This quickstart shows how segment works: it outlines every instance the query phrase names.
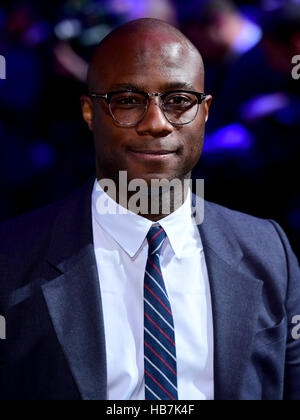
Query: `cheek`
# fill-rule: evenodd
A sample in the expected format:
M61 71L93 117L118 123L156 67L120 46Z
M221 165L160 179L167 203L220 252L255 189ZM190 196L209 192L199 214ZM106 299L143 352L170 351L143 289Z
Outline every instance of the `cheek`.
M113 147L114 143L114 139L116 138L115 129L109 115L98 108L94 113L93 118L93 131L95 147L99 158L99 154L105 155L102 157L104 158Z
M105 115L99 115L99 113L95 112L93 118L93 129L94 145L96 154L97 164L98 168L101 168L106 174L108 166L113 166L113 161L115 157L114 148L114 137L112 128L112 124Z
M204 131L205 123L201 121L197 123L195 120L195 124L189 127L188 126L188 131L182 132L183 139L182 142L183 145L181 155L181 164L180 173L186 174L192 171L197 164L201 156L203 148L204 140Z
M184 143L185 143L184 147L186 159L193 162L197 163L198 159L199 159L203 149L204 139L204 129L205 125L203 122L192 127L191 128L188 134L185 139Z
M93 119L93 131L95 139L98 138L104 137L105 138L107 134L110 121L108 115L104 111L99 105L94 108Z
M102 114L99 116L96 112L93 121L93 132L98 174L106 178L115 178L120 170L126 170L127 166L125 150L125 137L128 132L123 132L126 130L115 125L110 117Z
M192 126L192 136L194 140L192 141L193 145L193 152L198 155L198 159L202 153L204 142L205 128L206 122L205 120L206 116L204 107L200 107L199 113L198 117L195 122L195 126Z

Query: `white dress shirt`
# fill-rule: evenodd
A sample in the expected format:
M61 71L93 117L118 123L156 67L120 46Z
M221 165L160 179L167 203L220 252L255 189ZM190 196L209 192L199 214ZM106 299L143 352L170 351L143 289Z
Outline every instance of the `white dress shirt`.
M101 291L105 332L107 362L108 400L145 400L144 381L144 306L143 299L145 270L148 252L147 234L153 223L146 219L122 208L105 193L96 180L92 196L92 212L94 244ZM160 258L161 267L174 318L177 363L178 399L214 400L213 337L213 326L210 289L206 264L201 240L198 228L193 222L191 208L191 191L188 198L178 210L158 222L168 235L163 246ZM115 209L117 214L103 214L103 210L98 206L105 201L110 210Z

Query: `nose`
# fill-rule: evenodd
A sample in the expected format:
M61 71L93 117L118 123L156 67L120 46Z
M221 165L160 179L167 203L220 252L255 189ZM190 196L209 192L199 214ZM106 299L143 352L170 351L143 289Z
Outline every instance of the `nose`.
M136 129L138 134L143 135L150 135L154 137L162 137L168 135L174 131L174 127L166 118L159 104L160 98L158 97L151 97L149 101L149 106L146 114L141 122L137 125Z

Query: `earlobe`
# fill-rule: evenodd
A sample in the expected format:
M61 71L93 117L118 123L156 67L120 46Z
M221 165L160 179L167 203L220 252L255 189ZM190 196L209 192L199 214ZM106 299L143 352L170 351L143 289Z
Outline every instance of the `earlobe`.
M88 125L89 128L92 132L93 120L93 102L91 98L85 95L83 95L80 100L81 100L81 102L82 114L85 121Z

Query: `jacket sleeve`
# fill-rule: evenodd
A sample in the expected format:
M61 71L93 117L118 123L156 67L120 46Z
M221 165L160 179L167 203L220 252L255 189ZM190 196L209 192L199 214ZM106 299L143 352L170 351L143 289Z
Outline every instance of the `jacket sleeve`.
M286 350L285 373L285 377L284 400L300 400L300 327L299 323L300 315L300 270L298 261L292 250L288 240L284 232L276 222L271 221L279 236L285 252L286 258L288 278L286 302L286 310L288 322L288 332Z

